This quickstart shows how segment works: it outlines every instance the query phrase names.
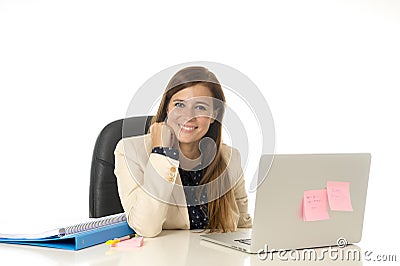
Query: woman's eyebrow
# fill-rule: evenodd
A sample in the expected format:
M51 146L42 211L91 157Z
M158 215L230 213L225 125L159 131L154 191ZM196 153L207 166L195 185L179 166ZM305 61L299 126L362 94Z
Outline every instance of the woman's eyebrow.
M210 103L209 103L202 101L195 101L196 104L200 104L198 103L203 104L209 106L210 106ZM173 102L184 102L188 100L178 99L174 99Z
M203 104L209 106L210 106L210 104L206 102L200 101L195 102L198 104Z

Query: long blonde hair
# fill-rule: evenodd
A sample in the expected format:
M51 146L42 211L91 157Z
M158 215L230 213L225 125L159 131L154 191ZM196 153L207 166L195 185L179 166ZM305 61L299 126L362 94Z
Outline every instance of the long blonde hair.
M192 66L183 69L179 71L171 78L163 95L157 113L152 119L152 123L165 121L167 114L167 107L173 95L179 91L197 84L201 84L209 88L214 98L214 110L217 110L217 115L214 123L210 124L209 129L203 138L208 137L214 140L217 150L216 154L213 160L206 169L200 184L206 184L215 180L218 187L207 191L209 198L216 198L208 203L208 210L209 220L208 229L216 229L224 232L229 231L236 231L236 225L232 208L235 208L235 199L233 189L228 189L228 192L222 195L210 195L210 193L219 193L222 187L228 186L231 188L230 181L226 169L228 164L221 154L222 140L222 126L221 122L225 111L225 97L221 86L215 75L207 69L203 67ZM203 157L207 158L207 151L211 153L211 149L206 147L203 152L205 152Z

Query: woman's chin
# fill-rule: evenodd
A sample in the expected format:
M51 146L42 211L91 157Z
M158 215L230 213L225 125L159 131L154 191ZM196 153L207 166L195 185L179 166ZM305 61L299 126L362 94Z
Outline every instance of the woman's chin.
M181 135L178 139L179 143L182 144L190 144L198 142L198 140L192 137L182 136Z

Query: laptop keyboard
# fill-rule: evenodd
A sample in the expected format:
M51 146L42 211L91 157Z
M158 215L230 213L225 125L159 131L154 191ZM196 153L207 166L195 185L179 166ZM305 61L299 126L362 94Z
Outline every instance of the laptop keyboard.
M243 244L250 245L251 245L251 239L237 239L233 241L236 241Z

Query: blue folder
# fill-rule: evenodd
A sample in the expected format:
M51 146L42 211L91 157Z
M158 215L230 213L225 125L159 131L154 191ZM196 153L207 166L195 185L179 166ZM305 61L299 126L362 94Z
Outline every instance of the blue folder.
M125 236L136 232L132 229L131 229L126 221L122 222L97 228L74 234L62 236L53 236L41 238L32 239L20 238L0 238L0 243L18 244L25 245L29 245L46 247L70 250L78 250L102 243L104 243L108 240Z

